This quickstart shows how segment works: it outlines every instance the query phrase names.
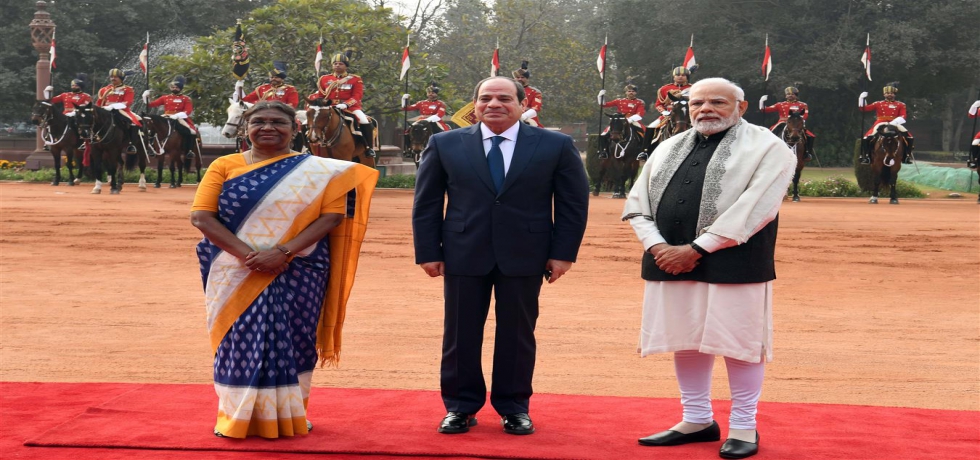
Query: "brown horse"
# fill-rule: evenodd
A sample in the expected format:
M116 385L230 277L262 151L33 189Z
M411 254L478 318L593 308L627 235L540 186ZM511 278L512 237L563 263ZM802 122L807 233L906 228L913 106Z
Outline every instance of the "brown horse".
M607 174L613 185L613 193L612 198L625 198L627 191L626 182L630 180L630 188L640 166L636 156L640 152L643 136L642 131L630 123L623 114L605 114L610 120L607 134L610 148L610 157L600 160L598 176L595 181L593 195L598 196Z
M780 136L797 158L797 163L795 173L793 179L793 187L792 202L800 202L799 191L799 181L805 165L806 145L806 131L805 122L802 111L791 111L786 122L782 124Z
M190 144L197 175L198 184L201 178L201 152L195 136L190 142L186 139L192 136L187 128L178 127L178 122L170 118L157 115L143 116L143 122L150 134L148 144L150 149L154 150L157 155L157 173L155 188L160 188L163 174L164 160L168 160L169 169L171 174L170 188L181 187L185 170L189 173L191 160L186 158L188 144Z
M421 154L427 145L430 137L434 134L441 131L434 128L435 123L423 120L420 120L413 123L408 130L406 156L411 155L417 168L421 159Z
M691 125L689 110L687 103L689 99L685 96L668 93L668 97L673 101L669 117L663 123L659 128L647 128L657 130L653 135L650 142L649 152L653 152L660 143L673 136L690 129Z
M890 188L890 204L899 204L896 185L899 172L902 166L902 161L907 152L905 141L901 137L899 132L894 126L883 124L877 130L872 146L872 159L871 166L872 172L873 190L869 203L877 205L880 186L884 181Z
M66 157L68 176L68 185L73 186L79 184L82 173L82 153L78 148L80 139L77 133L77 127L73 126L73 119L63 114L63 103L53 104L49 101L38 101L32 109L31 121L38 126L46 143L49 147L53 158L55 174L51 185L58 186L61 180L61 162L62 154ZM78 172L77 177L74 172L76 168Z
M146 191L145 170L148 159L143 142L136 142L137 154L131 155L122 153L131 142L128 130L116 116L110 111L92 104L76 107L77 121L80 135L91 144L91 167L95 185L91 193L101 194L103 170L107 175L110 183L110 194L120 194L123 184L123 174L125 170L132 170L138 164L140 170L139 191Z
M375 159L367 156L365 152L365 144L355 136L349 123L352 123L342 110L332 106L321 106L312 104L323 102L318 100L312 100L307 111L307 130L306 134L311 152L317 156L355 162L375 168Z

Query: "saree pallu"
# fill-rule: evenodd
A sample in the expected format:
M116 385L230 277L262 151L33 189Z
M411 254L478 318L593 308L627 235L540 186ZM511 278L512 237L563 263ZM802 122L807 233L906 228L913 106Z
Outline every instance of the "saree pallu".
M251 434L269 438L307 433L306 416L312 373L317 364L336 364L340 358L342 328L346 306L354 278L360 246L365 234L370 202L378 174L376 170L353 163L304 155L296 155L264 161L248 167L242 173L225 181L218 200L218 218L243 241L256 250L266 250L289 241L320 216L323 205L347 197L346 217L321 241L296 253L286 270L278 275L248 270L242 261L224 252L205 238L197 246L204 284L208 328L214 357L214 377L219 406L215 430L228 437L243 438Z

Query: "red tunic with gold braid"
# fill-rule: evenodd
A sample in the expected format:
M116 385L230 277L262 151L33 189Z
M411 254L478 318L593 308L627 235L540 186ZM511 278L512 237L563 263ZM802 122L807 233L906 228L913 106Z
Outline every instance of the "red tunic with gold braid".
M196 131L196 128L190 117L193 110L192 100L188 96L181 94L176 95L172 94L168 94L160 97L153 101L148 103L148 107L156 107L163 106L165 115L170 116L182 112L188 116L184 120L189 126Z
M657 102L655 103L655 107L659 112L670 111L672 106L673 102L667 95L672 91L683 91L690 88L691 84L679 86L673 83L671 83L661 87L658 91Z
M265 100L273 100L280 101L289 105L297 109L299 105L299 95L296 89L291 85L284 84L278 87L271 84L263 84L247 95L242 98L243 101L253 104Z
M786 122L791 111L803 111L802 119L807 120L810 112L806 103L799 101L792 102L786 101L782 101L767 107L762 110L763 113L770 113L777 112L779 116L777 122L769 128L774 131L777 127ZM807 129L807 134L814 138L816 136Z
M321 77L318 83L318 91L309 96L310 99L318 99L325 98L331 101L332 105L341 104L346 104L349 111L362 110L362 100L364 92L364 85L363 80L359 76L352 74L337 75L335 74L329 74ZM327 89L335 81L340 81L329 94L326 94Z
M907 118L906 106L903 102L882 100L858 108L864 112L876 111L876 120L871 129L869 129L865 136L866 137L874 134L878 124L890 122L898 117ZM910 137L912 133L907 133Z
M642 99L636 98L631 99L627 98L618 98L602 104L604 108L617 107L618 112L628 117L635 115L645 116L646 112L645 103Z
M534 109L539 114L542 110L542 94L537 88L530 86L524 86L526 100L527 100L527 109ZM533 121L534 126L543 127L539 119L539 115L536 115L529 120Z
M98 98L97 105L101 107L106 107L113 104L120 103L125 104L125 108L119 111L124 114L136 125L142 127L141 119L131 112L130 107L134 99L134 91L131 86L125 85L114 86L111 84L100 89L98 93Z
M77 93L73 92L65 92L54 97L49 101L52 103L63 103L63 112L65 115L74 114L75 109L77 106L91 104L92 99L89 94L82 92Z
M980 113L980 111L979 110L977 114L968 114L970 118L977 118ZM978 131L975 136L974 139L975 140L980 140L980 131Z
M420 115L419 119L424 119L433 115L437 115L441 118L445 117L447 110L447 106L443 101L439 100L432 101L428 100L423 100L414 104L407 106L402 110L407 111L419 111ZM447 124L440 120L438 123L443 130L447 131L451 129Z

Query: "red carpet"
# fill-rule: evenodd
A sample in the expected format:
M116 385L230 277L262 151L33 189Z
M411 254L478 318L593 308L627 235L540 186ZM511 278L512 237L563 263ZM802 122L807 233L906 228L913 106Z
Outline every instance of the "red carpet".
M467 434L450 436L435 432L443 411L438 392L313 388L309 414L316 427L309 436L276 440L250 439L242 441L215 438L211 433L217 399L209 385L0 383L2 418L0 453L3 458L215 458L258 458L276 451L276 458L299 458L301 454L367 455L429 457L625 459L668 455L673 458L716 458L720 442L667 448L639 447L635 439L669 427L680 414L677 400L567 395L534 395L531 411L538 433L527 437L504 435L492 410L486 409L478 415L481 423ZM828 459L913 458L980 459L980 412L808 404L762 403L760 407L760 459ZM716 402L716 418L726 432L727 402ZM850 425L858 420L865 429L853 429Z

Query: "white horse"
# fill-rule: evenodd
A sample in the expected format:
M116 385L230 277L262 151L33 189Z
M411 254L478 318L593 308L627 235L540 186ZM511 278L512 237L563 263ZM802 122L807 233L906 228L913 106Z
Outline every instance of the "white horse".
M242 121L242 116L247 109L253 105L253 104L241 101L236 102L234 99L229 99L229 106L227 109L228 118L221 132L222 135L227 138L233 138L237 137Z

